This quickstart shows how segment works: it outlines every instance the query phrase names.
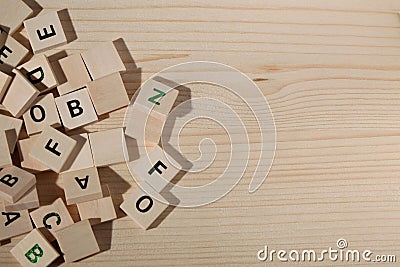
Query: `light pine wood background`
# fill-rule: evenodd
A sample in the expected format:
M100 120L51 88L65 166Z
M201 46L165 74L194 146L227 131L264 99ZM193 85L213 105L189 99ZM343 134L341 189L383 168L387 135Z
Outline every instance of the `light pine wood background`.
M77 263L81 265L124 266L264 265L257 261L256 252L266 244L273 249L313 249L320 250L336 246L337 239L346 238L350 249L369 249L378 254L394 254L400 257L400 178L400 20L397 13L400 9L399 0L369 0L303 1L299 0L187 1L70 0L66 1L39 0L37 4L43 7L44 11L67 8L78 39L52 52L78 53L101 42L123 38L117 46L129 71L123 75L129 95L133 95L140 84L153 74L168 66L194 60L207 60L220 62L237 68L253 79L266 96L273 112L277 130L277 149L272 169L265 183L254 195L247 192L256 159L254 152L245 176L234 190L220 201L204 207L193 209L175 208L154 230L144 231L119 211L120 218L112 223L96 226L95 231L103 252ZM198 140L212 135L222 150L227 148L225 133L209 121L200 120L191 124L183 131L182 146L188 158L196 158ZM109 184L117 206L121 201L121 194L127 191L134 183L123 163L100 171L102 182ZM212 167L201 174L188 174L179 182L183 185L200 185L217 177L226 162L226 153L220 153ZM38 178L41 201L45 205L63 194L55 175L45 174ZM120 110L85 129L92 131L122 126L124 110ZM195 96L218 95L219 89L198 85L189 92L181 92L178 103ZM0 248L0 266L16 264L8 250L21 239L17 238ZM252 147L257 148L257 130L250 124L249 131L253 137ZM73 36L72 27L66 26L67 33ZM235 103L234 97L226 97L225 101ZM331 265L330 260L317 265ZM244 113L239 104L236 109ZM62 20L67 23L68 19L65 15Z

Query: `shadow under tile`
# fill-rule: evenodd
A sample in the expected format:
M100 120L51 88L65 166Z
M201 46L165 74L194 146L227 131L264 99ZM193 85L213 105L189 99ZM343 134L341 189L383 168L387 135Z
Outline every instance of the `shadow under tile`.
M109 167L102 167L98 169L101 183L103 184L107 184L110 190L111 198L112 198L117 215L117 218L125 217L126 216L118 207L122 204L123 200L122 194L126 193L130 188L131 186L128 182L117 173Z
M125 42L121 37L113 42L125 66L126 70L121 75L130 100L137 90L141 85L142 69L138 68L130 52L130 51Z
M57 12L61 22L65 35L66 35L67 43L70 43L78 38L69 13L68 9L63 9Z
M43 8L37 1L33 0L22 0L25 4L29 6L33 11L33 13L30 17L30 18L33 17L37 16L43 9Z

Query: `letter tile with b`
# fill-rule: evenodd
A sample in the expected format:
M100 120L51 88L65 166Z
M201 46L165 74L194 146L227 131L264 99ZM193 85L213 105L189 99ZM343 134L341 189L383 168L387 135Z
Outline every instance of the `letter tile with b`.
M17 201L36 184L36 176L24 170L14 166L13 166L2 169L0 172L0 198L6 201L13 203Z
M34 229L34 230L18 243L15 247L11 249L11 253L17 260L22 266L48 266L56 259L60 256L59 254L46 239L41 233L38 229Z
M98 118L86 87L77 91L60 96L55 99L57 107L58 108L62 123L67 130L71 130L88 124L94 122L98 120Z

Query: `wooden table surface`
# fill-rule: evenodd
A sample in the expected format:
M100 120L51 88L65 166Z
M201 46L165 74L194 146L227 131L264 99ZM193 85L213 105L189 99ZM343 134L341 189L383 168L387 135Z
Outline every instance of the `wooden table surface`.
M350 249L370 249L376 254L392 254L400 256L400 177L400 20L398 14L400 4L398 0L369 0L303 1L299 0L149 1L111 0L83 1L26 0L37 11L68 9L62 18L68 35L78 37L66 46L54 50L49 54L78 53L104 41L117 40L117 47L129 71L122 75L128 92L131 97L143 81L153 74L174 64L197 60L220 62L235 67L253 79L267 98L274 116L277 132L277 145L275 159L267 180L255 194L248 194L248 186L258 158L253 152L246 174L239 184L230 194L213 204L193 209L178 208L171 210L155 229L144 231L119 210L119 220L94 227L102 252L76 265L125 266L263 265L257 259L257 252L266 245L271 249L317 249L336 248L336 241L340 238L346 239ZM198 156L197 145L202 138L211 136L222 150L228 147L224 131L205 119L188 125L182 133L181 144L189 159ZM108 183L118 206L122 200L121 194L128 190L134 182L124 163L100 170L102 183ZM200 185L213 180L223 169L228 158L223 152L206 172L186 174L179 183L183 185ZM38 186L42 204L47 204L62 194L56 175L46 174L38 177ZM124 110L120 110L84 129L91 131L114 128L122 125ZM193 86L190 91L180 93L178 102L197 96L218 96L219 89L208 86ZM21 239L16 238L0 248L0 266L17 264L8 250ZM250 125L252 148L257 149L257 130ZM326 261L315 265L341 264ZM234 97L226 97L226 102L235 101ZM73 25L69 25L68 12Z

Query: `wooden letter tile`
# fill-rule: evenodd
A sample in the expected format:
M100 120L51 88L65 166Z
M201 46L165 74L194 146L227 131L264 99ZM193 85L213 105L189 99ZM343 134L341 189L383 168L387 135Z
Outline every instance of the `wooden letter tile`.
M29 216L29 212L26 210L15 212L7 212L1 204L0 207L1 212L0 217L0 240L4 240L26 233L34 229Z
M59 127L61 126L61 123L53 94L51 93L37 98L30 108L23 114L23 118L25 123L26 129L28 134L31 135L41 132L46 126Z
M118 72L127 71L112 41L106 42L95 47L82 53L82 57L90 74L92 79L96 80L105 76Z
M0 172L0 198L9 202L14 203L20 199L25 193L36 184L36 176L24 170L14 166L13 166L2 169Z
M68 82L64 82L66 83L63 83L57 86L57 90L59 94L60 95L64 95L72 92L77 90L78 89L73 89Z
M158 192L161 192L172 179L177 175L181 168L178 163L174 161L171 164L172 158L166 156L166 152L162 150L160 146L156 146L148 153L148 157L143 157L137 161L131 162L127 165L132 175L141 182L145 181L151 186Z
M69 172L65 172L59 175L62 180L66 199L68 205L84 202L101 198L103 197L101 187L99 175L96 167L90 167L92 168L85 169Z
M50 127L46 127L40 135L35 144L29 155L34 159L38 161L52 170L60 174L74 150L77 143L74 139Z
M87 257L96 253L101 252L91 226L89 220L83 220L56 232L57 241L64 255L65 262L68 263L76 261Z
M95 200L79 203L77 205L79 213L81 220L92 219L98 219L98 221L94 220L90 220L93 225L92 221L96 223L96 222L101 223L113 220L117 218L115 209L111 195L109 189L107 185L102 185L102 190L103 198Z
M153 78L141 88L133 105L129 106L127 113L126 126L125 134L130 137L139 140L143 140L146 142L157 144L159 142L166 119L178 95L179 91L170 87L170 86L160 82Z
M20 159L21 163L21 167L27 170L32 173L36 173L51 170L48 167L36 160L29 155L31 151L39 137L39 135L34 135L29 138L21 140L18 141L18 146Z
M2 100L12 80L12 77L0 71L0 101Z
M8 144L7 139L6 132L2 130L0 130L0 168L2 168L12 166L12 159L10 153Z
M59 60L60 65L66 77L71 90L79 89L85 87L91 80L88 72L82 58L80 54L74 54ZM59 89L60 96L69 92L61 91L61 93Z
M60 114L61 119L63 124L67 130L71 130L85 125L94 122L98 120L95 110L90 98L87 88L85 88L56 98L56 104Z
M52 246L49 242L41 233L38 229L34 229L34 230L18 243L15 247L11 249L11 253L17 260L22 266L48 266L56 259L60 256L56 250Z
M29 54L29 50L4 31L0 29L0 70L10 74L12 69L13 68L20 64L23 59Z
M40 93L18 70L14 69L15 76L4 98L2 103L7 110L16 118L20 117L31 105L35 100Z
M153 116L152 113L147 110L142 106L135 103L128 107L125 123L126 123L126 127L125 134L130 137L143 142L153 144L158 144L161 137L166 117L160 116ZM138 142L142 145L143 143Z
M1 0L2 6L0 10L0 27L2 28L10 34L13 34L22 24L24 20L33 14L33 10L22 0Z
M37 16L28 20L24 21L24 24L34 53L38 53L43 51L48 50L67 43L67 40L58 15L57 11L53 11L46 14Z
M48 59L45 55L41 54L40 55L36 55L32 57L29 61L18 67L18 68L25 76L31 83L33 85L42 93L46 91L50 90L56 87L58 82L57 81L55 75Z
M69 136L77 142L76 148L71 155L69 159L63 172L68 172L80 170L89 168L94 166L94 163L90 145L89 141L89 137L87 133L82 134Z
M0 130L4 130L6 132L7 140L10 152L11 153L13 153L14 149L20 133L22 127L23 121L20 119L18 119L4 115L0 114Z
M125 161L123 146L125 145L123 129L121 128L117 128L109 130L90 133L89 134L90 143L92 151L95 166L101 167L102 166L108 166L114 164L126 162Z
M129 104L129 99L122 79L120 73L115 73L93 81L87 84L88 90L97 114L100 115L107 113L126 106Z
M149 110L162 114L165 116L167 116L171 110L174 104L179 93L179 91L170 87L170 86L164 83L159 82L155 76L141 88L135 101L135 104L139 104L145 107Z
M38 194L37 191L36 186L33 186L21 199L14 203L9 203L11 202L4 201L4 209L7 211L18 211L31 209L38 208L40 203L39 202Z
M74 223L71 216L66 207L62 199L60 197L50 205L42 206L36 210L31 212L30 215L33 221L37 228L44 228L48 230L56 238L55 231L56 231L73 224Z
M159 199L163 200L163 197L155 192L148 184L142 183L141 185L146 191L151 192L152 196L142 191L140 187L132 193L126 195L127 197L121 205L120 208L133 220L143 229L147 231L153 223L166 209L169 206L160 202L153 197L155 194Z

